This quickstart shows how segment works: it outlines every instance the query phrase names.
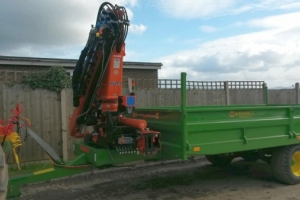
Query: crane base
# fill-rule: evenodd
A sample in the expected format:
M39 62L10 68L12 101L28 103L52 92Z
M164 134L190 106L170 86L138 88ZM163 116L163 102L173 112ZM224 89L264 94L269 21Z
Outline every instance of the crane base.
M108 148L102 148L95 146L88 145L83 142L78 142L80 143L74 143L73 146L74 154L78 156L69 164L83 164L88 163L92 164L97 167L108 165L125 163L142 160L151 160L160 158L160 154L154 155L144 154L140 154L139 151L130 149L126 150L125 148L121 149L121 148L116 149Z

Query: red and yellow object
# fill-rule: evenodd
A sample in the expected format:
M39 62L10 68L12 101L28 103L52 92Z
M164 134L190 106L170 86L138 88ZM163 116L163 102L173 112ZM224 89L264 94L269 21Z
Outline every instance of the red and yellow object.
M22 143L19 134L14 131L15 127L16 124L19 123L19 118L24 119L30 126L30 122L27 118L21 117L22 109L21 105L19 104L17 104L15 108L11 111L12 113L9 119L10 120L4 121L0 120L0 141L2 142L7 141L11 143L14 156L15 163L16 163L19 170L20 170L19 159L16 149L22 145Z
M17 164L18 170L20 170L19 159L18 155L16 151L17 148L21 146L22 146L22 144L19 134L15 132L12 133L6 137L6 140L10 142L12 146L12 149L14 156L15 163Z

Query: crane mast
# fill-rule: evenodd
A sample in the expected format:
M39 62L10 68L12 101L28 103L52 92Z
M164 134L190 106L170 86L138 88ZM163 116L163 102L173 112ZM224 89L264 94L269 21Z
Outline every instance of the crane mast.
M117 5L114 6L106 1L100 6L96 20L95 26L91 27L87 43L82 51L73 73L72 82L74 111L69 124L70 133L71 137L84 138L84 143L96 145L101 148L114 148L119 151L134 152L145 155L155 155L160 148L160 132L147 129L147 122L144 120L124 117L124 114L130 113L135 109L136 100L134 92L124 96L122 94L123 58L125 55L125 40L127 35L129 23L127 13L125 8Z

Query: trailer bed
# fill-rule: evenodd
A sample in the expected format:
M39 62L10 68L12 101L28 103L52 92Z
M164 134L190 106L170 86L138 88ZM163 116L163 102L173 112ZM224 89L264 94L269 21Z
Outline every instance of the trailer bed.
M146 120L150 128L161 132L161 143L162 145L161 152L162 159L171 159L178 158L185 159L190 155L204 155L228 153L290 145L299 143L300 135L300 105L244 105L242 106L187 106L183 109L180 107L167 107L139 108L133 113L133 117Z

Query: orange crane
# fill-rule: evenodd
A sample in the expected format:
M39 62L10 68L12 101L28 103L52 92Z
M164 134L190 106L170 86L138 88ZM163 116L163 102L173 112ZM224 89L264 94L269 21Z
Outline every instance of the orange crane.
M70 135L77 138L83 138L87 144L94 144L100 147L121 149L133 149L138 151L143 154L151 154L155 152L159 149L159 132L147 129L147 123L145 120L126 118L124 114L132 112L136 104L136 100L134 92L126 96L122 96L123 58L125 55L125 41L128 31L129 21L125 7L115 6L106 2L101 5L96 20L96 25L91 28L86 45L82 51L72 77L73 95L73 105L75 108L69 125L70 131ZM92 127L92 131L88 132L85 127Z

